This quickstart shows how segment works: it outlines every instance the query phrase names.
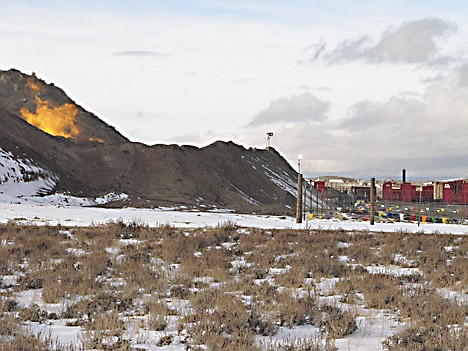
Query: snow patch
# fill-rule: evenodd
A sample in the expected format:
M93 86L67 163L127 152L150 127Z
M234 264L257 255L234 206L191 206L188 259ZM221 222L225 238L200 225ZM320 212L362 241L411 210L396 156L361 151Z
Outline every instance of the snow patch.
M264 173L274 184L295 197L297 197L297 183L292 180L289 175L285 174L281 175L273 171L263 164L262 167L265 169Z
M119 194L111 193L95 198L88 198L73 196L68 194L60 193L50 194L53 190L59 180L58 176L34 164L32 160L15 157L11 152L8 152L0 148L0 202L16 204L37 204L67 206L96 206L105 204L115 201L124 201L128 200L129 196L123 193Z
M37 195L44 194L52 190L55 186L58 180L57 176L45 170L34 164L32 160L26 159L21 159L16 157L10 152L5 151L0 148L0 202L18 202L18 198Z

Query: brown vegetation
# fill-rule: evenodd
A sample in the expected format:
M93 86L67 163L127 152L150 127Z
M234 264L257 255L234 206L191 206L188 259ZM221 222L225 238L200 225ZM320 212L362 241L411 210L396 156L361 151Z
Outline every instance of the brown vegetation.
M81 346L88 348L104 348L108 350L134 350L130 329L137 328L142 342L150 342L146 335L153 331L163 333L154 343L163 346L179 341L195 349L203 344L212 350L333 350L333 339L346 337L360 327L355 319L363 309L385 310L407 326L384 343L390 351L428 349L429 341L443 338L452 350L461 350L462 341L466 343L468 307L455 299L444 296L446 290L460 293L467 290L468 239L463 236L405 234L401 233L383 234L358 233L339 231L309 231L242 229L231 223L224 223L215 228L185 230L164 226L152 228L135 221L128 224L120 222L88 228L18 226L11 222L0 226L0 248L1 274L19 276L9 287L4 285L1 293L0 350L30 350L23 345L33 345L33 350L78 350L77 345L57 345L49 339L32 335L20 325L23 321L46 323L52 319L67 318L67 325L82 327ZM266 338L273 336L282 328L292 328L309 324L321 332L314 338L268 342ZM19 307L16 293L33 289L41 303ZM58 315L49 314L42 303L59 304L63 307ZM409 267L418 271L392 273ZM332 305L325 296L337 296ZM367 270L382 267L378 274ZM330 282L329 288L321 287L322 282Z

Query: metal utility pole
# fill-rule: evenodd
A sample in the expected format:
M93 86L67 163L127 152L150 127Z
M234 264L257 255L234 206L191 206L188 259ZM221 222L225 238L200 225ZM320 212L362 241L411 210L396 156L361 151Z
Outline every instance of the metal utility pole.
M305 179L303 179L302 186L303 184L302 205L302 217L304 221L306 219L307 203L307 180Z
M423 186L422 182L420 186L419 199L419 206L418 223L418 228L420 225L421 219L421 215L422 211L421 213L422 208L421 207L423 187Z
M302 223L302 174L300 173L298 173L297 186L297 194L296 213L296 223Z
M297 189L297 193L296 214L296 223L302 223L302 200L303 202L302 195L302 180L301 165L301 161L303 157L300 153L298 156L298 174Z
M316 213L318 216L319 212L319 192L317 188L316 190Z
M370 191L370 225L374 225L374 221L375 195L375 178L371 178Z

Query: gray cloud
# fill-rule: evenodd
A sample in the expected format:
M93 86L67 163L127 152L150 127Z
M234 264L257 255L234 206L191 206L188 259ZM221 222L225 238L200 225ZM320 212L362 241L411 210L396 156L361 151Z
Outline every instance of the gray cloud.
M414 167L425 168L427 172L440 174L444 170L448 173L463 169L468 172L468 160L465 153L468 148L468 139L465 134L468 129L468 90L460 82L466 73L467 67L456 67L445 80L438 81L428 87L421 99L404 96L392 97L385 102L377 102L363 101L349 108L348 117L337 126L349 140L358 140L365 145L360 152L365 153L366 148L380 151L382 155L391 155L391 158L406 159L413 159ZM461 159L465 160L463 164L457 163ZM435 162L431 165L431 160Z
M464 64L458 68L457 82L460 87L468 87L468 64Z
M309 61L315 61L320 57L329 63L342 63L360 60L371 63L391 62L392 63L420 63L433 62L439 64L446 62L450 62L450 58L441 56L437 44L437 40L444 38L457 30L456 24L436 18L426 18L403 23L398 26L392 26L383 32L379 40L375 43L367 36L363 36L359 38L345 40L340 43L331 51L326 51L323 41L313 45L306 49L307 56Z
M356 39L352 39L346 40L338 44L336 48L332 51L324 54L325 59L330 63L339 63L353 61L360 59L365 57L368 50L368 43L370 43L370 38L366 36Z
M348 109L348 118L341 123L340 127L350 130L357 130L368 129L375 126L382 127L390 125L398 125L414 127L416 123L422 123L424 120L422 115L426 115L426 104L420 100L403 96L392 97L385 103L380 102L362 101L352 106Z
M121 51L113 53L113 56L136 57L171 57L171 55L164 53L152 51L136 50L132 50L130 51Z
M251 126L255 126L278 122L314 121L324 121L327 117L327 113L329 109L330 103L321 100L309 93L305 93L301 95L293 95L289 98L283 98L273 101L268 108L259 112L249 124Z
M309 61L313 61L317 59L324 53L326 44L323 40L320 40L320 41L307 47L304 51L304 56L308 58L306 59ZM298 63L302 64L305 61L300 60Z
M464 177L468 174L468 140L466 136L468 129L468 65L450 68L444 76L428 85L423 94L418 96L411 94L399 94L384 101L362 101L349 108L346 118L338 121L327 118L322 118L303 120L288 120L289 123L278 123L273 126L275 134L272 145L283 153L291 163L295 164L298 154L303 154L304 158L302 162L306 176L330 174L342 174L352 176L372 177L398 176L403 168L407 169L411 177L426 178L441 178ZM259 145L263 140L265 127L259 122L256 128L249 128L242 139L247 145L258 138ZM258 118L267 116L267 109ZM281 99L286 103L291 99ZM275 106L275 101L270 107Z

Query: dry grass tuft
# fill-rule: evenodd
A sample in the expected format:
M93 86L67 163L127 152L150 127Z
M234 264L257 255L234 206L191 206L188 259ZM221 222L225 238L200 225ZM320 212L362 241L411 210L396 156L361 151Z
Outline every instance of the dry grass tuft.
M468 306L442 295L445 291L455 294L463 292L468 284L468 237L444 235L348 233L344 231L270 230L239 228L235 222L220 223L216 228L182 230L166 225L152 229L137 219L129 223L119 221L88 228L77 228L21 226L11 222L0 226L0 280L2 290L0 298L0 350L41 350L74 351L71 346L55 344L45 336L34 336L20 325L24 322L50 323L52 318L68 318L68 325L82 326L84 348L112 350L130 350L133 341L126 328L138 321L139 330L146 333L161 332L165 335L154 342L161 347L181 341L193 349L232 350L305 350L334 351L333 339L346 337L358 328L353 307L382 309L409 326L386 341L388 351L448 348L459 351L468 343L465 323L468 316ZM47 303L61 303L65 306L59 316L49 315L36 305L26 308L19 308L16 293L29 289L43 289L33 293ZM272 343L265 338L274 335L282 328L293 328L301 325L315 325L321 333L318 339L295 339ZM377 266L394 266L381 274L369 274L367 268ZM401 267L417 267L419 274L399 274ZM331 306L323 301L338 293L340 302ZM172 324L179 325L177 338ZM259 336L265 337L264 342L258 342Z

